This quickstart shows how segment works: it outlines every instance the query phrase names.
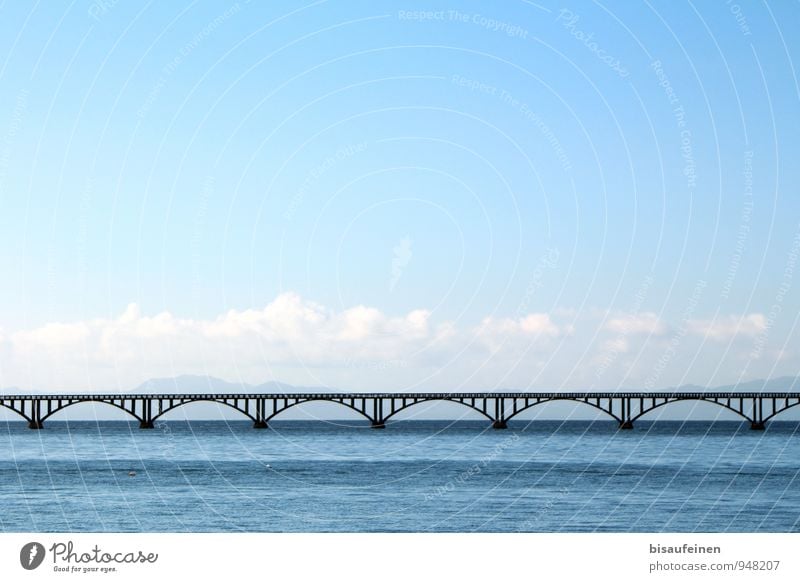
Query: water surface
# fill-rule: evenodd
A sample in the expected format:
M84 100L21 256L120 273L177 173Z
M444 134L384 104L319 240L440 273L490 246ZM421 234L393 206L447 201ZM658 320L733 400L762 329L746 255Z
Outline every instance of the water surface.
M639 422L633 431L618 431L614 422L539 421L511 423L509 430L492 430L484 422L402 421L378 431L357 423L273 422L267 430L253 430L249 422L163 422L148 432L125 422L48 422L44 430L34 432L18 421L0 424L0 531L59 531L205 532L216 531L405 531L506 532L529 531L800 531L800 424L774 421L763 433L738 422Z

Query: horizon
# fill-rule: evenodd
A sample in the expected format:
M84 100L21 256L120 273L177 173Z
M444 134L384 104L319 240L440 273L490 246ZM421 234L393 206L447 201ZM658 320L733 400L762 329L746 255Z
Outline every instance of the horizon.
M294 385L385 391L535 389L626 389L689 385L714 386L800 375L799 302L794 273L800 253L800 201L791 186L800 181L797 165L800 85L789 58L800 42L797 37L763 33L796 16L796 6L779 5L747 15L748 35L724 6L693 6L693 19L679 6L505 3L490 7L448 0L434 13L421 2L334 6L326 2L135 7L124 3L65 12L54 29L47 11L7 5L0 29L0 199L0 270L7 274L0 290L0 384L40 391L130 389L151 378L204 374L252 384L270 376Z
M121 388L119 392L108 393L129 393L146 388L148 384L156 383L169 385L171 383L177 385L181 382L193 382L211 384L221 383L231 387L260 388L266 386L282 386L292 390L296 389L304 391L334 391L348 393L370 393L370 391L352 390L347 387L325 386L300 386L275 379L254 383L233 381L214 376L206 375L183 374L178 376L149 378L137 385L127 388ZM679 386L668 386L652 388L649 392L686 391L690 388L696 388L702 390L718 390L752 384L789 383L793 386L800 383L800 376L782 376L768 379L760 378L730 384L707 386L692 384L683 384ZM579 387L567 388L556 390L551 389L546 386L529 388L525 390L508 387L479 390L460 391L464 392L532 393L547 392L598 392L643 391L632 388L609 388L597 387L590 390L583 390ZM86 393L99 394L105 392L98 390L89 392L83 391L79 388L48 393L34 390L27 390L18 386L0 386L0 396L10 390L25 394L75 394ZM439 389L426 391L430 393L449 393L460 392L456 390ZM412 393L401 389L385 393ZM207 392L199 391L200 395Z
M369 396L377 392L346 391L328 387L300 387L274 381L254 385L233 383L214 377L181 376L170 378L153 378L128 391L110 392L62 392L58 393L34 392L0 388L0 401L4 395L12 401L14 397L91 396L111 394L132 399L161 395L232 396L250 397L260 395L292 396L303 394ZM712 421L743 422L742 416L708 401L688 399L675 401L648 413L645 421L705 422ZM643 392L655 394L734 394L746 397L756 394L800 395L800 391L768 385L788 383L790 389L800 382L800 377L784 377L767 380L758 380L736 385L709 387L687 385ZM609 420L607 413L581 405L580 401L555 399L534 406L520 414L516 422L562 421L594 421ZM478 411L451 400L435 398L414 404L393 421L487 421ZM332 401L310 400L280 413L279 421L365 421L363 416ZM242 420L242 410L234 410L223 400L196 400L167 412L167 421L185 422L213 420L224 422ZM109 421L132 422L128 413L102 402L85 401L69 405L62 411L58 411L56 421ZM564 390L560 391L534 390L523 391L496 390L472 392L485 395L520 394L561 394L568 396L590 391ZM0 406L0 421L24 422L14 408L13 401ZM800 406L793 405L776 420L787 422L800 421ZM210 386L208 390L196 390L180 383L204 383ZM395 391L382 395L410 395L427 393ZM595 393L620 394L630 391L595 391ZM458 394L452 391L437 391L429 394ZM262 390L279 385L283 390Z

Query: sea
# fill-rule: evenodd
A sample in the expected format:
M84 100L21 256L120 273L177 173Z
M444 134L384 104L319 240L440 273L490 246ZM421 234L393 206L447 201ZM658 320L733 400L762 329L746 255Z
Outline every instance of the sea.
M772 421L765 431L752 431L745 422L638 422L633 430L620 431L612 421L510 421L508 430L494 430L483 421L398 421L379 431L355 421L273 421L267 429L255 430L248 421L167 421L148 431L123 421L50 421L38 432L19 422L0 422L0 532L749 532L800 532L800 423Z

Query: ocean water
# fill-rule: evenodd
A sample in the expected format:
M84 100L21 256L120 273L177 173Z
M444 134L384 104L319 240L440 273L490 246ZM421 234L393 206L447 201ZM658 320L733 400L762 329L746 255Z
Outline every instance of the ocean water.
M643 531L774 532L800 531L800 423L774 421L763 433L738 422L639 422L633 431L618 431L614 422L540 421L511 423L508 430L492 430L484 422L402 421L378 431L357 423L311 422L273 422L267 430L253 430L249 422L163 422L148 432L125 422L50 422L39 432L19 422L0 423L0 531L207 532L217 531L342 532L428 531L479 532Z

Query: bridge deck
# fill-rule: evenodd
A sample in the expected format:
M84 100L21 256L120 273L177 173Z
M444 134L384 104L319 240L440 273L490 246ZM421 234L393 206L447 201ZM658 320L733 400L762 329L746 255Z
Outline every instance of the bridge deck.
M293 407L311 401L335 402L360 414L376 428L384 428L386 422L400 412L423 402L448 401L463 405L479 413L491 421L494 428L507 428L507 422L533 406L555 401L572 401L587 405L605 413L619 423L621 428L631 429L634 421L657 408L679 401L700 401L713 403L749 421L754 429L764 429L766 421L787 410L800 405L800 392L721 392L713 391L691 392L672 391L638 392L581 392L355 392L239 393L108 393L0 395L0 406L12 410L28 421L30 428L42 428L44 421L68 407L82 403L104 403L122 410L140 422L141 428L153 428L155 421L176 408L195 402L212 401L234 409L253 421L256 428L267 428L267 421Z
M700 399L709 397L718 398L800 398L800 392L662 392L457 392L368 393L348 393L326 392L301 393L109 393L53 394L0 394L0 400L75 400L146 399L195 399L199 400L212 399L294 399L363 399L419 398L430 399L474 398L604 398L675 398Z

